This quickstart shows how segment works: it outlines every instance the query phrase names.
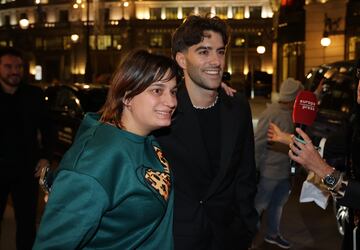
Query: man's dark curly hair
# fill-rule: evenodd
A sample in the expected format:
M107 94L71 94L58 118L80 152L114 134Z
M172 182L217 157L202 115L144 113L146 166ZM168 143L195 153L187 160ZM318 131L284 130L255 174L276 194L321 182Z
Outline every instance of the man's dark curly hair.
M222 20L218 16L210 17L210 15L203 16L195 15L189 15L184 21L181 25L177 28L172 37L172 55L174 59L177 52L185 51L190 47L201 42L204 38L206 36L205 31L213 31L218 33L222 36L225 47L228 44L230 36L230 29L228 25Z

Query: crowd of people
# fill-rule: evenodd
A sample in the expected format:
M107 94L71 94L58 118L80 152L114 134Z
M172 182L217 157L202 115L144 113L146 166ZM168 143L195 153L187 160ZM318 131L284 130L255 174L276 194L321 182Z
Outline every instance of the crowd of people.
M247 250L254 246L253 242L260 225L259 217L265 209L269 212L265 241L289 249L291 244L281 236L279 226L283 207L289 196L291 189L289 180L290 158L318 175L338 202L353 209L348 232L357 226L360 205L359 158L355 151L360 142L358 106L350 127L346 132L350 141L351 175L339 172L323 160L305 132L295 128L306 143L301 143L292 136L295 130L291 117L293 103L297 95L303 88L302 83L290 77L281 84L278 102L270 104L261 116L254 135L250 106L247 98L222 83L226 51L230 36L230 30L226 22L217 17L190 15L176 30L172 37L172 58L150 53L144 50L135 50L125 57L111 78L107 99L99 112L85 115L73 144L63 157L53 176L54 180L38 230L35 223L39 172L51 162L50 126L47 108L41 91L24 83L24 58L20 52L12 48L0 49L0 110L3 120L0 126L1 139L0 166L3 173L0 178L0 214L3 215L9 193L13 200L17 228L16 237L17 249L167 249L206 250L229 249ZM343 248L348 250L352 235L346 233ZM360 84L357 93L357 103L360 104ZM258 180L256 166L259 172Z

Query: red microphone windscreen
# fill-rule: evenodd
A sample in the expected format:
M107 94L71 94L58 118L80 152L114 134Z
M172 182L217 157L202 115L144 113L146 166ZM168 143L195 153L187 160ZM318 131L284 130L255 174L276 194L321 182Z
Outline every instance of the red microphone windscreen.
M317 111L317 99L314 93L310 91L300 91L298 94L294 103L293 111L292 115L293 121L296 124L302 124L307 126L311 126L314 121L316 117Z

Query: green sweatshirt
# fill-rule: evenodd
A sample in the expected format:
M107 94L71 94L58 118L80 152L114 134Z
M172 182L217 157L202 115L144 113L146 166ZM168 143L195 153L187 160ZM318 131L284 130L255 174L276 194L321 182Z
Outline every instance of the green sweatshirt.
M99 115L89 113L86 116L80 127L74 144L64 156L60 164L44 213L33 249L59 249L63 250L78 249L173 249L172 225L173 217L173 193L169 167L156 141L152 136L144 137L133 134L110 125L98 122Z

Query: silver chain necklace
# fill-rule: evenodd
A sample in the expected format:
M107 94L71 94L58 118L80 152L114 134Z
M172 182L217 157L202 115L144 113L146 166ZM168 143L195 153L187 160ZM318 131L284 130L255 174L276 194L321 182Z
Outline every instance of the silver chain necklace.
M193 106L195 109L204 110L209 109L215 106L218 100L218 95L217 95L214 101L214 102L209 105L204 107L200 106L193 105Z

